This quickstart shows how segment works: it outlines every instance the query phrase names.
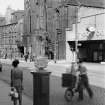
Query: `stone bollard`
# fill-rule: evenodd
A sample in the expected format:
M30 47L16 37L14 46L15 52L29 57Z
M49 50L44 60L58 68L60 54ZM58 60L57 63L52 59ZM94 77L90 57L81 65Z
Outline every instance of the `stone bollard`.
M48 97L50 97L49 94L49 83L50 77L49 79L50 75L51 72L47 72L44 68L46 67L48 62L47 62L45 58L40 58L36 60L35 63L35 67L38 69L35 71L31 71L31 73L33 76L33 105L49 105L50 98Z

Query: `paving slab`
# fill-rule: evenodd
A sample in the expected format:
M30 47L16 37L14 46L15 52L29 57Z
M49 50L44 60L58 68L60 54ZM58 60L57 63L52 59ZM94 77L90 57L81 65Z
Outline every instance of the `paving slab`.
M11 87L10 89L9 85L0 80L0 105L12 105L13 104L11 100L11 97L9 96L8 95L10 91ZM23 104L21 105L33 105L33 104L32 100L27 97L28 96L23 95L23 101L22 99Z

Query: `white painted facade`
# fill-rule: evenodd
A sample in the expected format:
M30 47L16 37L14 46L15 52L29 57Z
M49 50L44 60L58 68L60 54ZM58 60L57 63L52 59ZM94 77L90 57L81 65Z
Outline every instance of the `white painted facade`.
M105 40L105 9L101 8L84 7L83 7L82 6L79 10L78 15L78 29L77 27L78 31L77 29L78 40L82 40L80 41L85 40ZM68 61L72 61L73 59L73 54L71 50L70 49L70 45L69 47L68 41L75 41L75 24L73 24L73 28L72 31L66 30L66 60ZM95 29L94 35L89 38L89 33L86 29L90 27L94 27Z

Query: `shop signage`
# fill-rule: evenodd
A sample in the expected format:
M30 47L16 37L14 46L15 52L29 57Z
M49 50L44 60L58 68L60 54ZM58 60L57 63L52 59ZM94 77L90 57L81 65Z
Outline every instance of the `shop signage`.
M93 27L88 27L87 30L89 32L95 32L95 28Z
M82 40L101 40L105 39L105 32L103 31L94 31L96 32L91 32L79 33L78 37L79 35L79 38L77 39Z
M105 40L105 30L95 30L92 28L90 30L92 30L90 33L89 31L81 32L81 33L78 33L78 40ZM75 31L66 30L66 41L75 41ZM94 30L94 31L93 30Z

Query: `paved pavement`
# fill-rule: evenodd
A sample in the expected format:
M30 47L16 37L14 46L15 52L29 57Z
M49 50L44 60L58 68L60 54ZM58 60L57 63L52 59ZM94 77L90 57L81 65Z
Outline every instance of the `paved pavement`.
M10 86L4 82L5 81L0 80L0 105L13 105L13 101L12 103L10 96L8 96L8 95L10 91ZM22 101L22 105L33 105L33 100L28 97L25 95L23 95L22 98L23 98ZM10 59L4 60L6 59L3 59L0 61L6 64L11 64L12 61ZM21 60L21 62L22 62L22 61Z
M49 105L105 105L105 89L94 86L91 86L91 87L93 91L94 95L93 99L90 99L88 96L87 92L85 90L84 95L84 100L80 102L77 101L78 95L78 93L74 95L76 96L73 97L73 101L71 102L69 102L65 101L64 95L65 91L66 88L62 88L61 85L62 87L61 83L63 83L60 81L62 80L56 77L51 77L50 88L50 102L51 104Z
M72 102L70 103L66 102L64 98L64 96L65 88L62 88L61 85L61 78L57 78L60 77L61 77L61 73L66 71L65 70L64 68L67 67L67 64L61 63L53 64L55 63L50 63L50 65L48 69L53 72L53 75L57 74L58 77L53 77L53 76L51 77L50 86L50 105L105 105L105 89L97 87L96 87L97 85L96 83L96 86L92 86L92 88L95 94L94 98L91 101L88 97L87 93L85 92L86 93L84 97L84 101L83 101L79 103L78 102L76 99L77 99L77 93L75 96ZM103 67L105 66L100 67L102 68L100 69L100 68L99 64L96 68L95 65L92 64L91 66L87 65L87 66L90 70L92 66L93 67L95 67L95 71L97 71L97 72L93 72L94 70L92 67L92 73L95 74L95 77L98 77L99 80L100 77L105 78L103 77L102 77L104 75L104 72L103 71L105 70L102 71L100 70L104 68ZM24 62L23 62L19 64L21 65L20 66L24 67L28 67L31 71L33 68L32 64L33 66L33 64L29 62L28 63ZM7 96L8 96L8 91L9 88L7 84L6 83L4 87L7 88L8 88L7 90L6 88L7 92L5 91L4 92L2 95L6 95L5 96L4 99L5 97L7 101L10 102L10 101ZM27 101L24 101L25 99L23 98L23 105L25 105L24 102L26 102L26 105L32 105L27 102L28 100L27 98ZM102 74L99 78L99 76L100 75L96 76L98 72L98 75L99 73L103 74L103 75ZM3 89L2 91L0 87L0 97L2 92L3 92ZM5 63L10 63L11 64L10 60L8 60L10 62L5 61L7 62L4 61ZM57 72L56 73L56 68L59 68ZM0 104L0 105L3 105L3 104L1 104L1 101ZM28 79L29 80L31 78L28 78ZM100 81L95 80L98 82ZM99 70L101 71L100 73L99 71ZM26 74L28 74L27 71ZM0 84L2 84L1 81ZM4 94L4 93L6 92L6 94ZM5 104L4 105L6 105L6 102ZM28 77L30 76L26 76ZM98 84L100 84L99 82Z
M12 102L10 96L8 96L9 92L10 92L10 88L9 85L0 80L0 105L12 105ZM23 95L23 104L21 105L33 105L32 100L27 97L28 96Z

